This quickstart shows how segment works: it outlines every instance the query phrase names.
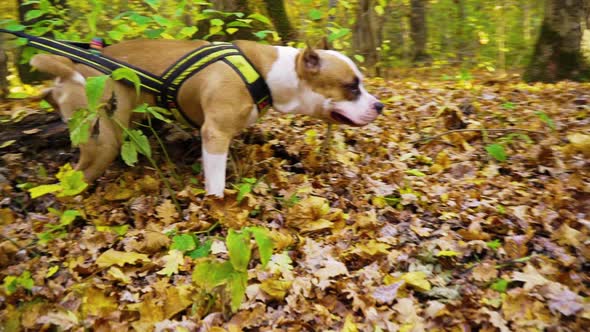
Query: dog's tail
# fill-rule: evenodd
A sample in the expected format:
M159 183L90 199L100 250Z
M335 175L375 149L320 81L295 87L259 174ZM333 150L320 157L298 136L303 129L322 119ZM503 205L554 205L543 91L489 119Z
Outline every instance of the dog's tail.
M42 72L44 72L57 77L65 79L70 78L77 73L74 67L74 63L69 59L65 57L56 55L44 54L36 54L30 61L31 66Z

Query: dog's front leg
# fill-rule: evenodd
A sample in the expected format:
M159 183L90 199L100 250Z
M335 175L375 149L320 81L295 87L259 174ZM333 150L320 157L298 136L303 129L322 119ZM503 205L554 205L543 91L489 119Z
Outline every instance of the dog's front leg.
M232 136L217 129L212 125L205 122L202 128L202 161L205 178L205 187L207 195L213 195L221 198L224 194L226 169L229 146L232 138Z

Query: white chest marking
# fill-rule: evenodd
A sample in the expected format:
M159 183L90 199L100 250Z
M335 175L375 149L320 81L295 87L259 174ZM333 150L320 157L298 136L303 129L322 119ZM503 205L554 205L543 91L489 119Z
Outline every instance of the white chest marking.
M207 195L214 195L221 198L224 194L227 159L228 154L227 153L218 154L208 153L203 145L202 150L202 160L205 179L205 188Z
M278 56L267 75L266 80L273 98L273 105L276 110L285 113L292 113L301 107L301 104L298 95L299 80L295 68L296 57L299 52L296 48L277 46Z

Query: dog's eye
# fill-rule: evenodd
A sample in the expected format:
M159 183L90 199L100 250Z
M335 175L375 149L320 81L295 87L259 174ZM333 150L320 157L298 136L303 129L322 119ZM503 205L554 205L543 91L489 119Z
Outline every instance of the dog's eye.
M350 83L344 84L344 88L355 96L360 94L360 87L358 82L353 82L355 83Z

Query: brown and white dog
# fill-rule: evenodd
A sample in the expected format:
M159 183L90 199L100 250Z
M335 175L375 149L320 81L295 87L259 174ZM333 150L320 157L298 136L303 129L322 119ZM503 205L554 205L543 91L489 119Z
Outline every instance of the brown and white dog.
M264 45L248 41L236 41L235 45L239 47L264 78L271 92L274 109L281 113L298 113L320 118L328 122L356 126L363 126L373 121L382 112L383 104L365 90L362 83L363 76L357 67L349 58L338 52L329 50L316 50L310 47L300 50L295 48ZM259 114L247 89L238 74L223 62L215 62L189 78L181 87L178 96L178 103L186 115L201 126L202 144L202 160L207 194L223 197L227 156L231 139L242 130L256 121ZM129 125L133 109L141 103L155 104L154 96L142 92L138 99L134 89L122 83L111 82L104 95L105 102L114 92L117 103L114 112L101 111L97 126L91 140L80 147L80 159L76 168L83 171L87 181L91 182L101 175L118 154L122 143L122 132L116 122ZM65 121L78 109L86 106L85 77L100 75L98 71L56 55L37 55L30 61L33 67L56 76L55 86L46 92L47 98L60 111ZM103 50L104 54L158 75L183 55L208 42L200 41L147 40L132 40L107 47Z

